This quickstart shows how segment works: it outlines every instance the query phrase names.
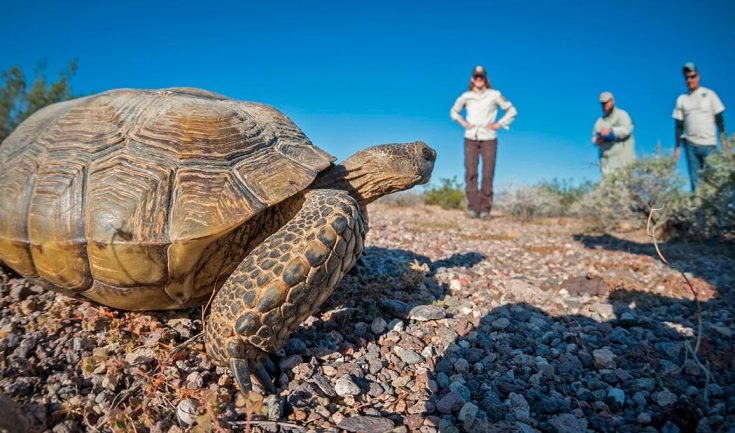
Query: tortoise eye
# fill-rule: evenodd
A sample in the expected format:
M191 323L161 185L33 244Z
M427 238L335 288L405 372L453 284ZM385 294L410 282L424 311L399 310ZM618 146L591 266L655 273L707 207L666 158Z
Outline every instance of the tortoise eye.
M432 149L427 146L423 146L422 149L422 157L427 160L430 161L434 161L436 157L436 152Z

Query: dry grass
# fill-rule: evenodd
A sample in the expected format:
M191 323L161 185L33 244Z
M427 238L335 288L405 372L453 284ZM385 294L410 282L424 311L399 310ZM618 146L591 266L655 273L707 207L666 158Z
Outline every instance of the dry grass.
M458 223L454 221L441 222L439 221L419 221L411 223L407 226L412 232L421 233L427 233L439 231L453 231L460 230L460 227Z

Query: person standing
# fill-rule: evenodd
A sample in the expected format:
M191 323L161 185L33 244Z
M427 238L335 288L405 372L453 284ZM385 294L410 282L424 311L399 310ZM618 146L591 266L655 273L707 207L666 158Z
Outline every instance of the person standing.
M607 91L600 94L599 100L602 105L603 116L597 119L593 129L592 142L598 145L601 171L603 176L634 161L635 157L635 141L633 135L634 124L627 112L615 106L615 101L612 93Z
M493 180L496 160L497 146L497 131L501 128L507 129L517 114L515 107L490 85L485 68L479 65L473 69L468 91L459 96L450 111L450 117L462 125L465 130L464 137L465 171L466 194L468 202L467 214L471 217L479 217L483 219L489 219L492 206L493 194ZM478 191L478 165L481 156L482 162L482 177ZM499 107L503 110L504 114L500 120L496 122ZM466 111L466 118L462 117L461 112L464 107Z
M712 90L700 85L700 75L694 63L688 62L683 67L683 72L688 91L677 98L673 116L675 120L675 142L674 159L679 160L681 151L681 144L684 144L687 160L687 164L692 191L695 190L700 179L700 170L704 167L705 159L709 154L717 148L717 140L715 128L719 129L721 142L724 150L728 150L728 146L723 115L725 108L717 94Z

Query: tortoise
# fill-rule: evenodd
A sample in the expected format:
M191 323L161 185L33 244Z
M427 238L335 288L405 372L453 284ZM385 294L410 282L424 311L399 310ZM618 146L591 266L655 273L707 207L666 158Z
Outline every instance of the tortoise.
M251 372L269 391L274 389L264 368L268 355L284 346L290 332L318 308L360 257L367 227L365 206L376 198L429 181L437 153L423 142L370 146L337 165L333 156L315 146L289 118L271 106L232 99L213 92L192 88L170 88L157 90L118 89L50 105L29 116L0 146L0 260L19 274L51 290L125 310L159 310L187 308L206 303L212 296L210 313L205 322L205 348L216 365L230 368L242 392L251 390Z

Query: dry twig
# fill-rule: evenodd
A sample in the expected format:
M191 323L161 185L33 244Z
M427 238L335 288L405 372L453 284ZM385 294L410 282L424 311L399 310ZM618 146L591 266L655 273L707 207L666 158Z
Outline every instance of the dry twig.
M696 305L697 315L697 326L696 341L693 348L687 339L683 340L686 353L683 365L688 359L690 355L697 365L705 374L705 385L703 395L703 399L706 405L708 402L708 386L710 381L714 382L714 378L708 367L708 361L705 366L698 357L703 331L703 324L701 303L699 299L698 292L684 271L680 268L667 260L660 250L656 236L657 225L653 220L654 213L665 209L665 206L660 208L652 208L649 214L646 228L648 236L652 239L655 249L660 259L664 264L680 273L693 294Z
M211 294L206 304L202 308L201 313L202 331L203 335L206 331L206 314L217 292L218 292L217 285L220 275L218 274L213 285Z

